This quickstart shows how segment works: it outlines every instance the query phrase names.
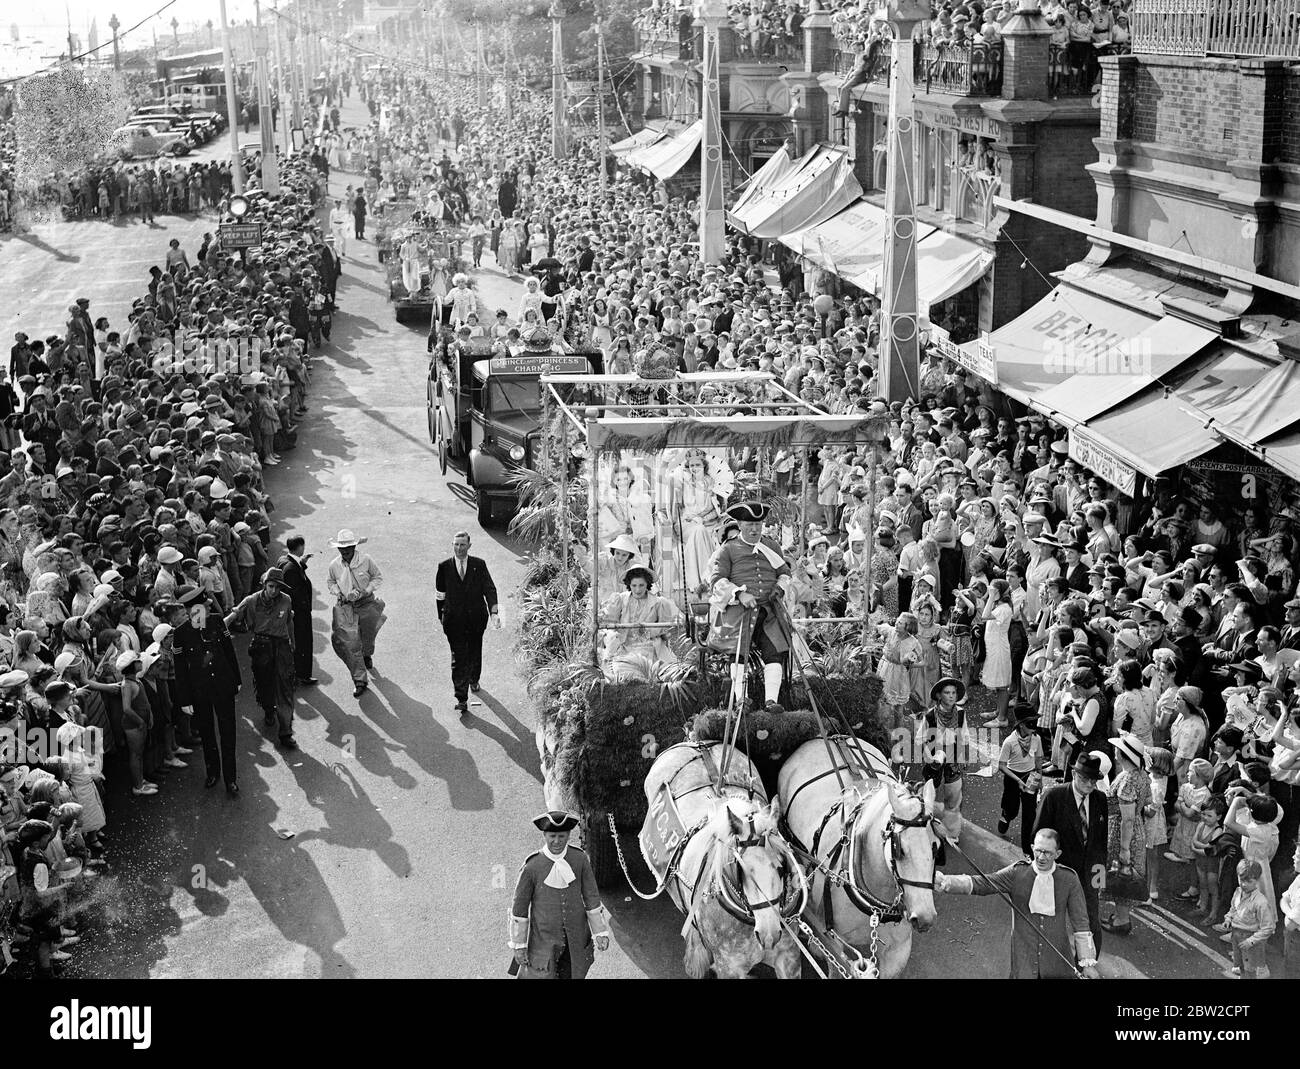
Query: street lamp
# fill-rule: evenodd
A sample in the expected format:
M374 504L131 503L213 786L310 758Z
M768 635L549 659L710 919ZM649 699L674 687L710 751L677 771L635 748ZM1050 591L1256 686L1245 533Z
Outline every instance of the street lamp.
M214 24L212 19L208 19L206 23L207 35L207 42L209 49L214 45Z
M171 21L170 24L173 30L174 45L179 51L179 35L178 33L179 23L178 19L174 16Z
M238 222L249 210L252 204L247 197L241 194L234 194L229 198L228 207L229 212Z
M118 30L120 26L120 22L115 13L110 16L109 25L112 32L112 38L114 65L114 70L120 70L120 56L118 36Z

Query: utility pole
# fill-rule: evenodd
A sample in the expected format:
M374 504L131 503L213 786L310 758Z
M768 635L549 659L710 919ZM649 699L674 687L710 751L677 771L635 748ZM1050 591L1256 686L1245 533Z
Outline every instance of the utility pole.
M120 71L121 67L118 31L121 24L115 13L110 16L109 25L112 33L113 58L115 71Z
M271 196L279 195L278 163L272 113L268 55L270 48L268 28L262 25L259 0L255 7L256 21L254 33L255 67L257 83L259 129L261 150L261 181L263 189Z
M303 135L301 99L298 79L299 71L296 48L296 29L292 22L286 27L289 45L289 59L288 72L290 84L292 106L291 113L291 139L294 133L302 137L304 144L306 139Z
M210 49L214 45L214 24L212 19L208 19L205 24L207 31L207 44Z
M488 107L488 86L481 20L475 20L476 47L476 56L477 92L478 106L484 110Z
M697 20L703 24L702 98L701 187L699 231L700 257L705 264L719 264L725 252L725 214L723 194L719 81L719 30L730 21L725 0L699 0L697 7Z
M914 159L914 57L913 34L917 25L930 17L928 0L890 0L886 14L892 35L886 187L886 227L881 298L881 320L879 362L880 395L890 401L919 397L919 333L916 276L916 223L913 181Z
M275 0L274 10L275 22L274 49L279 104L280 128L283 132L283 144L286 157L292 150L292 140L289 107L289 94L286 89L285 72L281 42L282 20L278 11L278 0Z
M552 23L552 64L553 68L552 89L552 150L554 158L561 159L566 155L564 83L563 22L566 13L563 0L553 0L549 13Z
M605 108L605 84L603 6L602 0L596 0L595 9L597 40L597 121L598 191L601 210L605 204L607 175Z
M180 49L179 38L179 21L174 15L170 23L173 30L174 46L178 54Z
M220 0L220 21L222 33L222 45L227 103L227 115L230 132L232 188L234 193L242 194L244 190L243 170L239 147L239 127L235 93L234 64L226 7L226 0Z

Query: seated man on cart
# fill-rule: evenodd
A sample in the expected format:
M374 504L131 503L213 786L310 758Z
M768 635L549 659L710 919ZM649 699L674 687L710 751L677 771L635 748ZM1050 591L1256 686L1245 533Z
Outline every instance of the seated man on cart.
M792 641L790 618L781 599L790 582L791 566L775 541L763 534L770 512L763 502L744 502L727 509L725 515L739 524L739 536L721 545L710 561L710 579L712 614L711 645L723 650L722 643L730 643L730 652L736 655L732 668L733 700L739 705L745 701L746 661L750 653L749 643L756 642L764 665L765 704L768 711L781 712L779 694ZM750 614L748 635L742 624L745 613Z

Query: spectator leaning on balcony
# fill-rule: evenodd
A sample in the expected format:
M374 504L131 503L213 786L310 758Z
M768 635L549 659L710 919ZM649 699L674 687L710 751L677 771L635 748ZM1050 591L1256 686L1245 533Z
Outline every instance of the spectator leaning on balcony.
M834 114L838 116L848 115L850 96L853 89L870 81L877 66L888 59L884 52L886 41L886 25L883 20L873 19L861 52L859 54L853 70L840 87L837 107Z
M1092 14L1092 22L1093 26L1092 39L1094 45L1099 48L1109 45L1111 41L1111 31L1115 22L1110 0L1100 0Z
M985 13L983 24L976 39L976 43L981 43L993 47L999 46L1002 41L1002 32L998 24L994 19L993 12Z

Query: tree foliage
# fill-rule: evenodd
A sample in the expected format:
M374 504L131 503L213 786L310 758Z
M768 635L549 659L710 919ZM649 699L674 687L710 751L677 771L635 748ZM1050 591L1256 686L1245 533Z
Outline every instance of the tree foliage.
M65 66L56 71L26 79L20 84L15 115L17 130L17 151L16 172L20 184L30 187L60 172L72 171L84 167L105 151L113 131L123 123L130 111L131 102L125 81L111 70Z

